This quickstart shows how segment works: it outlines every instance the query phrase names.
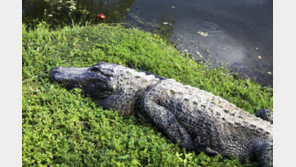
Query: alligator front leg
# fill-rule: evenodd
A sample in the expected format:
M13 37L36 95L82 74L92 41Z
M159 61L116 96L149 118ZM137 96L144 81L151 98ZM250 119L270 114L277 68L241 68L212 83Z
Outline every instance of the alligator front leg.
M273 165L273 143L272 139L258 139L254 141L252 145L252 153L253 158L254 158L260 163L262 167L272 167Z
M196 144L195 142L186 131L179 123L176 117L166 108L162 106L157 103L156 95L151 97L151 93L150 95L145 95L143 99L141 101L141 112L139 116L139 117L150 121L157 127L166 134L167 137L171 140L176 143L179 142L180 147L183 147L189 150L195 150L195 146Z

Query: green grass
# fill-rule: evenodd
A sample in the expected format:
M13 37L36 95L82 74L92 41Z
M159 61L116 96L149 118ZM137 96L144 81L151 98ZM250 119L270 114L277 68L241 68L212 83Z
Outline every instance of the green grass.
M169 78L173 78L182 83L191 85L218 95L228 100L251 113L253 113L262 108L272 108L272 88L263 87L249 80L235 79L223 68L216 69L208 68L203 64L197 64L186 56L181 54L173 47L165 43L159 36L134 29L126 29L122 27L101 25L81 27L75 26L71 28L67 27L57 30L49 30L47 24L43 23L34 30L27 30L23 24L23 33L22 42L23 46L22 63L23 94L22 99L22 159L23 166L106 166L230 166L257 166L250 162L242 164L235 158L210 157L202 153L198 155L180 148L170 141L149 123L145 123L132 115L121 117L116 112L109 110L103 110L92 98L81 96L81 90L75 89L69 91L60 85L52 82L49 76L49 71L56 66L75 66L80 67L93 65L102 60L111 63L118 63L126 66L130 61L138 68L143 65L144 70ZM29 39L29 46L25 45Z

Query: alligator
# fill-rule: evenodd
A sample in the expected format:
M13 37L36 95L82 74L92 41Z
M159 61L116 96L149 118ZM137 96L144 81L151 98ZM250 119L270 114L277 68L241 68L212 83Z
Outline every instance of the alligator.
M233 104L222 98L213 94L188 85L184 85L172 79L168 79L148 72L141 72L118 64L114 64L101 61L94 66L78 68L74 67L56 67L51 70L50 75L54 81L64 84L71 88L81 88L82 92L92 97L105 109L111 109L122 115L134 114L141 119L152 123L172 141L182 147L198 153L203 152L209 155L221 155L227 157L234 155L238 157L242 162L249 158L258 162L261 166L266 167L273 166L273 136L272 111L267 109L260 110L255 116L239 108Z

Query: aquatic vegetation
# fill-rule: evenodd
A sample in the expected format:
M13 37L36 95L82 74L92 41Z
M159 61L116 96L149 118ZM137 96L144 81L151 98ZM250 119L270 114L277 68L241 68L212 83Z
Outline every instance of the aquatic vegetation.
M101 61L121 64L127 66L129 62L134 64L136 68L141 68L147 71L167 77L209 91L226 99L240 107L252 113L262 108L272 108L272 88L261 86L249 80L237 79L222 67L216 68L208 68L202 63L198 64L190 59L188 55L179 53L173 46L168 45L159 36L134 29L126 29L121 26L107 26L103 24L83 27L75 26L51 31L46 24L42 23L33 30L27 30L24 24L22 42L23 46L22 63L22 77L23 81L22 102L22 166L39 166L43 165L50 166L186 166L257 166L249 161L241 165L236 157L224 158L220 156L212 157L208 156L203 153L199 154L181 149L170 141L150 124L141 121L133 116L120 117L116 112L104 110L94 101L90 98L82 95L80 90L76 89L69 91L64 87L51 81L49 71L56 66L89 66Z
M64 26L68 26L73 24L77 24L84 25L101 23L104 20L105 23L116 23L123 22L134 0L118 1L118 5L112 5L112 2L94 1L86 1L64 0L29 0L23 2L23 15L22 20L28 27L33 28L37 26L40 21L45 21L50 24L50 28L60 28ZM98 13L104 12L104 15L100 15L98 19Z

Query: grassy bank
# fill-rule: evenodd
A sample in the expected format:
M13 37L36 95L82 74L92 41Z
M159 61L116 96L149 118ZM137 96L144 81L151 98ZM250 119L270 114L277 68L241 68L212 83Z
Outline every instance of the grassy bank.
M235 158L227 159L219 156L213 157L206 156L202 153L198 155L180 148L171 142L150 124L145 123L133 116L120 117L114 111L104 110L94 101L88 97L84 97L78 89L67 91L64 87L52 82L49 76L49 71L56 66L75 66L80 67L93 65L102 60L111 63L118 63L126 66L131 62L138 68L142 66L144 70L160 75L209 91L226 99L249 112L253 113L262 108L272 108L272 90L266 88L247 80L236 79L223 69L207 69L204 64L198 64L181 54L173 47L168 45L156 35L133 29L126 29L122 27L115 27L101 25L85 27L75 26L71 28L66 27L60 30L50 31L45 24L41 24L36 30L26 30L24 24L22 42L23 46L22 65L23 93L22 106L22 137L23 141L22 150L23 166L39 165L69 166L165 166L255 166L249 162L242 164Z

